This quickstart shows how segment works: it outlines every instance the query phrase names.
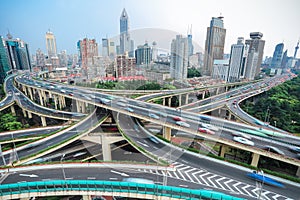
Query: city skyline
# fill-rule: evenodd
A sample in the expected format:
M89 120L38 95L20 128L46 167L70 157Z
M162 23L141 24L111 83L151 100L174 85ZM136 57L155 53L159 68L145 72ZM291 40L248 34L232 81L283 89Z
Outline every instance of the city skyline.
M0 35L6 37L8 31L12 34L14 38L20 38L29 44L30 52L32 54L39 48L46 53L46 48L44 36L49 29L54 33L57 41L57 48L58 52L66 49L68 54L73 53L77 53L76 44L77 41L86 37L91 38L95 38L98 43L101 43L101 39L107 37L109 38L117 36L119 32L119 17L124 7L130 19L130 30L134 30L148 28L155 28L168 30L186 35L188 30L188 26L192 25L192 29L193 41L199 45L203 51L205 44L206 30L212 17L217 17L221 14L224 18L224 26L227 30L224 53L230 53L230 46L236 42L236 38L243 37L248 40L250 32L258 31L263 33L263 38L266 42L264 56L272 56L276 45L283 42L285 46L284 50L288 49L288 56L293 56L295 47L300 36L300 28L295 26L295 22L300 16L297 10L300 4L297 0L279 1L252 1L248 4L236 0L232 0L224 2L217 0L208 2L200 1L188 1L182 4L183 1L161 1L141 2L133 0L121 1L123 0L116 0L107 2L93 1L84 2L80 0L70 1L66 0L42 1L30 0L26 1L14 0L12 1L5 0L1 2L2 11L0 15ZM250 8L255 9L255 13L247 13ZM171 43L172 39L170 37L168 43ZM142 44L135 43L135 47Z

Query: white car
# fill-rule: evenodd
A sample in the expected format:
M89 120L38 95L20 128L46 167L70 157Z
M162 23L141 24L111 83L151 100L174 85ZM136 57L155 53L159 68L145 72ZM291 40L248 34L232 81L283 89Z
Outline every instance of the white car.
M218 131L220 129L215 126L208 124L202 123L201 126L208 129L215 131Z
M242 137L236 136L232 138L234 139L233 140L240 143L251 146L254 146L254 142Z
M237 132L232 132L231 134L234 136L246 138L246 139L251 140L251 138L248 134Z
M189 128L190 126L191 125L187 123L182 121L176 121L176 124L180 126Z
M150 118L159 119L159 116L155 115L157 114L149 113L149 115L148 115Z

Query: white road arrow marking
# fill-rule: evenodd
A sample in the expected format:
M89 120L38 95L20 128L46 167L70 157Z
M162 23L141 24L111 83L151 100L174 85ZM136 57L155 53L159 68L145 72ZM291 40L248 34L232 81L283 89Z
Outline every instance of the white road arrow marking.
M19 176L23 176L33 178L38 177L38 175L32 174L19 174Z
M125 173L112 170L110 170L110 172L121 175L122 176L128 177L129 175Z

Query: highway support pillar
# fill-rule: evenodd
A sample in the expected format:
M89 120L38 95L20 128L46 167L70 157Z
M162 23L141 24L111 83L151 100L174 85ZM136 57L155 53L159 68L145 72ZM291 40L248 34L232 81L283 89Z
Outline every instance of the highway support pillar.
M216 90L216 95L220 94L219 93L220 88L219 86Z
M28 88L29 96L32 101L33 101L33 95L32 90L29 86Z
M168 107L171 107L171 101L172 97L169 97L168 100Z
M163 104L162 102L163 106L165 106L166 102L166 98L163 98Z
M227 145L221 145L220 148L219 152L219 156L223 158L225 157L225 154L227 150Z
M28 118L30 118L31 120L32 116L32 113L28 111L27 114L28 112Z
M11 112L13 116L16 116L16 111L15 113L14 105L12 105L11 107L10 105Z
M300 167L299 165L296 173L296 177L300 178Z
M23 86L23 90L26 96L28 95L27 92L27 87L25 86Z
M38 90L38 95L40 100L40 104L43 106L44 106L43 99L41 92L41 90Z
M187 105L189 101L189 94L188 93L186 94L185 105Z
M171 140L171 128L169 127L164 126L163 129L163 137L169 141Z
M23 112L23 116L26 117L27 117L26 112L26 110L22 109Z
M82 102L81 105L82 113L86 113L86 107L87 107L85 102Z
M44 102L44 105L47 105L47 98L46 91L42 91L43 98Z
M92 199L90 195L83 195L82 198L84 200L92 200Z
M228 120L231 120L232 115L230 111L228 115Z
M47 126L46 122L46 118L42 116L41 117L42 126L45 127Z
M110 144L109 137L105 136L102 135L101 137L101 141L103 156L103 160L106 161L111 161L112 159L111 152L111 148Z
M255 153L252 153L252 157L251 166L257 167L259 161L260 155Z
M179 106L183 105L182 104L182 95L180 94L178 99L179 101Z
M202 99L206 98L205 97L205 91L203 91L202 94Z
M57 95L53 95L53 99L56 111L58 109L57 105L58 101L57 103L58 99L58 96Z

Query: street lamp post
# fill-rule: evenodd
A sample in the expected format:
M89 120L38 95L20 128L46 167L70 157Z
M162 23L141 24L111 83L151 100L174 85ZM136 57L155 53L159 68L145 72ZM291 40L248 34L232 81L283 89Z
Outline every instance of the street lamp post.
M258 171L258 173L261 173L262 177L262 183L259 184L260 189L258 197L259 200L261 199L262 190L263 190L264 179L265 179L263 170L259 170L261 171Z
M62 167L62 171L64 180L66 180L66 177L63 164L62 161L65 156L65 154L63 154L60 160L61 165Z
M16 149L16 145L15 145L13 133L11 133L12 140L13 144L13 151L15 155L16 159L16 160L20 160L19 159Z

